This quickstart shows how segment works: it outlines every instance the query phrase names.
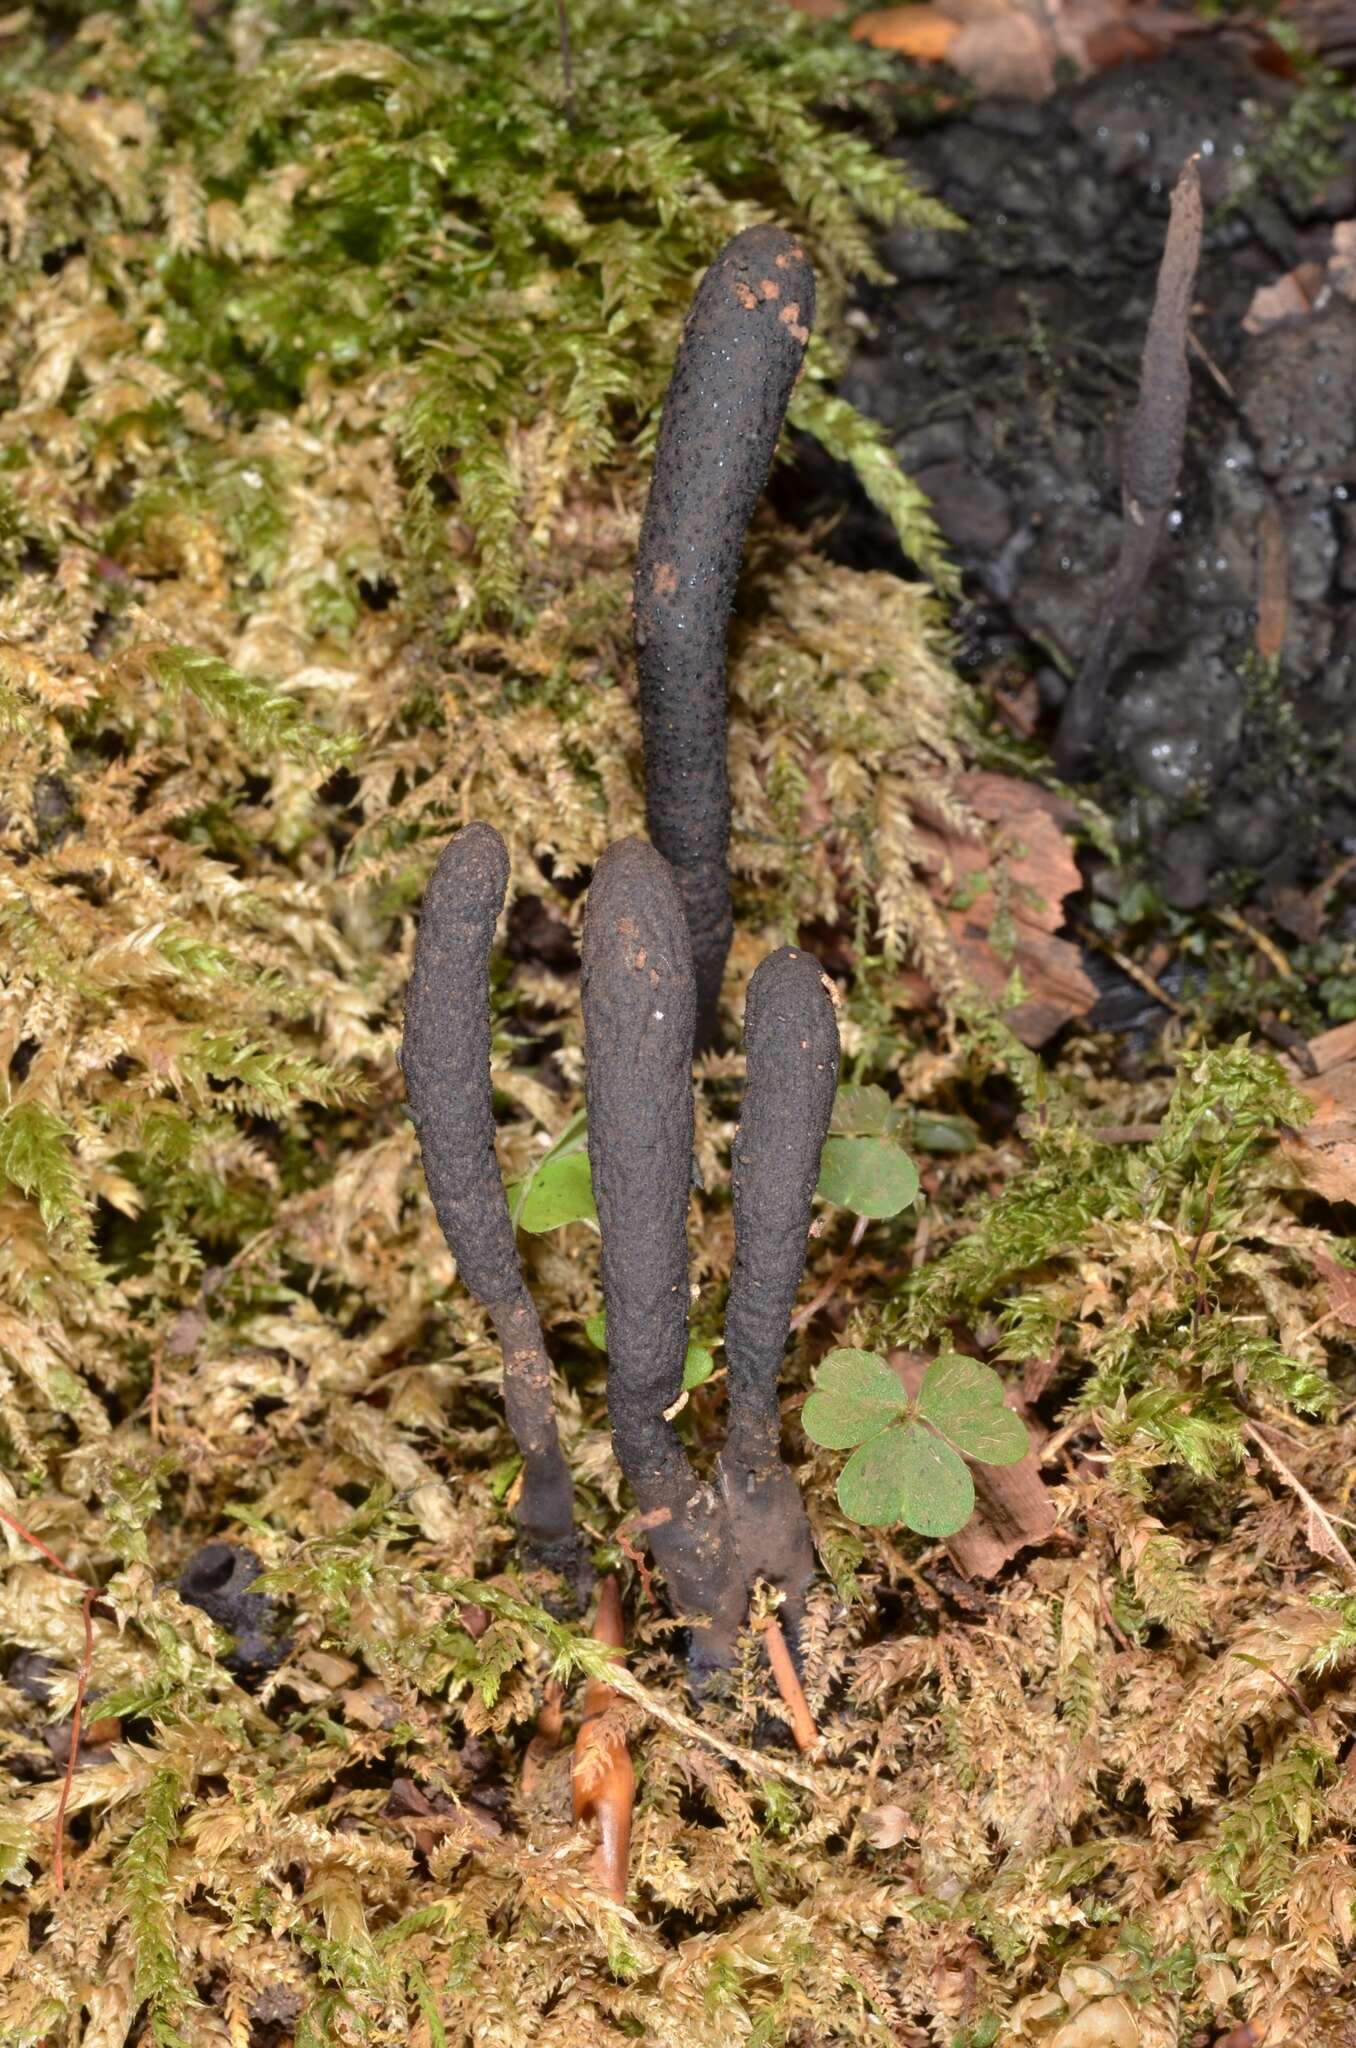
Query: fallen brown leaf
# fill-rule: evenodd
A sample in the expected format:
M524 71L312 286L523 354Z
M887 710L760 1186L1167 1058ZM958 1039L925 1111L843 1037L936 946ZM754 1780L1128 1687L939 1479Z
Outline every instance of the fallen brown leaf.
M1313 1117L1302 1131L1282 1139L1282 1148L1305 1186L1330 1201L1356 1201L1356 1021L1331 1030L1308 1042L1316 1073L1299 1081L1300 1091L1313 1104Z
M1054 89L1057 64L1063 59L1083 74L1131 60L1156 57L1180 36L1201 32L1205 24L1189 12L1132 0L939 0L922 4L873 9L857 17L851 29L855 38L923 63L945 63L971 80L980 91L1043 98Z
M1356 220L1346 220L1333 225L1331 246L1326 262L1304 261L1272 283L1257 288L1242 322L1246 332L1257 333L1281 320L1308 314L1335 294L1356 301Z
M1330 1312L1337 1321L1348 1327L1356 1327L1356 1272L1321 1252L1312 1252L1309 1260L1325 1283Z
M934 869L933 890L943 904L962 965L985 994L1002 999L1015 968L1026 992L1025 999L1006 1014L1009 1025L1025 1045L1038 1048L1069 1020L1087 1014L1097 999L1097 990L1083 968L1079 947L1054 935L1064 923L1063 899L1081 887L1081 877L1062 825L1073 816L1067 805L1047 792L1012 778L988 772L961 777L957 793L994 831L975 841L931 827L919 833Z

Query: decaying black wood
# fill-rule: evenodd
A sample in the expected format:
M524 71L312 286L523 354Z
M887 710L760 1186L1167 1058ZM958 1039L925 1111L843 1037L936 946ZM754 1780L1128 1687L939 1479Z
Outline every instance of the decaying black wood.
M728 857L730 802L727 751L726 632L748 525L767 475L814 317L814 274L802 244L777 227L758 226L738 234L714 261L698 288L685 326L661 420L652 484L640 538L635 595L635 626L644 744L648 828L654 844L673 866L687 915L697 981L697 1043L708 1046L717 1036L719 990L732 931Z
M793 1639L815 1563L809 1526L796 1483L781 1459L778 1381L794 1300L803 1273L814 1191L833 1107L839 1064L839 1038L833 1001L819 965L808 953L787 946L763 961L750 981L745 1020L747 1084L732 1164L735 1260L725 1320L729 1427L718 1470L747 1581L763 1578L785 1592L783 1618Z
M1065 706L1054 749L1055 762L1067 780L1086 773L1100 748L1105 722L1107 685L1116 648L1144 584L1176 492L1181 466L1189 395L1188 326L1201 246L1203 213L1198 161L1193 155L1183 167L1172 196L1170 218L1141 365L1140 389L1125 447L1122 479L1123 523L1121 550L1109 594Z
M609 1414L616 1457L649 1524L650 1541L677 1612L691 1620L693 1680L730 1663L745 1607L743 1578L726 1511L715 1491L697 1477L668 1415L681 1395L688 1322L687 1218L693 1131L691 1064L696 993L690 942L678 888L665 860L645 841L629 838L609 848L595 868L585 911L582 984L590 1163L601 1234L601 1264L607 1328Z
M464 1285L487 1310L503 1348L505 1413L523 1459L521 1492L515 1510L525 1550L532 1561L562 1574L581 1595L591 1577L585 1551L573 1527L573 1484L559 1442L551 1391L551 1368L536 1310L525 1283L496 1154L490 1071L489 958L510 875L507 850L497 831L475 822L454 836L442 852L424 897L405 1016L402 1067L434 1209Z

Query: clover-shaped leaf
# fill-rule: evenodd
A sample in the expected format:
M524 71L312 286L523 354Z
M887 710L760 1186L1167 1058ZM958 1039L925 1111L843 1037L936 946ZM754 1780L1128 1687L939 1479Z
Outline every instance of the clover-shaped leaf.
M820 1196L862 1217L881 1219L894 1216L917 1199L919 1188L917 1172L898 1142L902 1116L883 1088L876 1085L844 1084L836 1092L829 1134L822 1151L818 1189Z
M801 1417L807 1434L823 1447L854 1450L838 1479L839 1504L851 1519L871 1526L905 1525L926 1536L947 1538L963 1527L974 1510L974 1482L961 1454L992 1464L1016 1463L1027 1451L1027 1434L1019 1418L1004 1406L1001 1380L987 1365L956 1355L944 1355L927 1368L917 1401L911 1403L904 1387L885 1359L873 1352L842 1348L830 1352L821 1363Z
M508 1190L514 1224L532 1234L540 1234L579 1220L597 1221L587 1152L581 1149L548 1155L531 1173Z
M956 1533L970 1519L975 1503L973 1482L963 1459L949 1445L920 1425L914 1423L888 1429L854 1452L840 1475L837 1492L841 1507L854 1520L874 1527L903 1523L922 1535L943 1538Z
M900 1128L901 1114L882 1087L874 1084L861 1085L843 1084L836 1091L830 1126L830 1134L846 1137L889 1137Z
M893 1217L916 1200L919 1189L918 1175L911 1160L893 1139L884 1137L828 1137L822 1150L818 1191L824 1198L861 1216L874 1219Z
M944 1354L928 1365L918 1397L918 1415L929 1422L963 1453L981 1462L1003 1467L1020 1461L1028 1449L1027 1430L1019 1417L1004 1405L1002 1382L992 1369L977 1360L954 1354Z
M829 1352L817 1368L815 1390L807 1397L802 1414L802 1426L813 1441L827 1448L850 1448L863 1443L906 1413L909 1405L906 1389L884 1359L874 1352L842 1348Z

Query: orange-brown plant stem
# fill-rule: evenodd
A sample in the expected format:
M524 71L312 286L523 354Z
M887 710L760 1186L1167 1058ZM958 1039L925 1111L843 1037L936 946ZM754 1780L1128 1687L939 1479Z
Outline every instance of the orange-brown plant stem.
M598 1827L599 1841L592 1867L603 1889L619 1906L625 1902L635 1787L634 1769L626 1744L614 1736L602 1735L596 1723L622 1697L605 1679L590 1678L585 1689L585 1713L575 1740L573 1764L573 1811L576 1822L591 1821ZM611 1574L601 1586L593 1634L596 1640L618 1649L624 1647L625 1635L618 1582Z
M69 1751L54 1823L55 1832L53 1875L55 1893L59 1896L64 1892L64 1825L72 1788L80 1739L84 1705L93 1656L92 1606L99 1589L86 1586L82 1603L84 1644L81 1664L77 1676ZM0 1507L0 1519L48 1560L66 1577L78 1584L85 1584L63 1560L16 1518Z
M780 1696L790 1713L792 1732L799 1751L808 1752L818 1748L819 1736L783 1632L775 1617L766 1617L760 1625L764 1634L770 1668Z

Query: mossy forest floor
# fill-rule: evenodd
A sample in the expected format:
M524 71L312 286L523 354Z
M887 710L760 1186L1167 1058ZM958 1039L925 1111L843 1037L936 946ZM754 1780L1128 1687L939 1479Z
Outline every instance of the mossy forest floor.
M773 0L572 0L574 125L548 5L150 0L115 12L36 6L0 21L0 724L0 1036L0 1640L0 2044L566 2048L1042 2043L1051 2048L1350 2048L1355 2039L1356 1289L1347 1132L1356 1115L1329 954L1294 989L1237 910L1098 935L1142 976L1174 946L1203 970L1152 1043L1067 1024L1034 1052L1011 1029L1061 913L1024 874L1040 845L1113 857L1106 821L1085 799L988 823L995 774L1042 784L953 674L946 605L956 583L921 502L876 430L837 396L850 278L874 264L871 224L940 224L879 144L901 105L926 114L932 88ZM596 1233L584 1222L520 1239L558 1373L561 1426L596 1561L621 1575L628 1645L611 1724L630 1744L638 1785L626 1906L601 1894L570 1812L570 1737L604 1652L514 1561L512 1454L488 1323L457 1282L429 1206L395 1060L419 894L447 833L476 816L505 833L514 877L494 978L496 1105L506 1174L537 1162L582 1102L577 946L586 876L604 845L643 824L628 592L658 403L694 278L731 231L765 217L803 233L821 274L821 326L792 412L893 521L915 580L840 565L765 509L754 526L731 646L737 936L724 996L730 1046L699 1065L692 1329L717 1362L681 1420L699 1458L717 1448L743 986L764 951L791 938L819 953L839 986L845 1080L888 1091L925 1200L864 1230L824 1203L783 1376L785 1432L823 1564L803 1644L817 1753L768 1738L779 1712L753 1639L726 1698L696 1708L607 1440ZM835 1344L987 1358L1031 1427L1054 1526L982 1572L920 1536L851 1524L798 1417L815 1363ZM228 1634L176 1590L186 1562L212 1541L248 1548L265 1568L253 1630ZM550 1683L564 1686L562 1740L537 1731Z

